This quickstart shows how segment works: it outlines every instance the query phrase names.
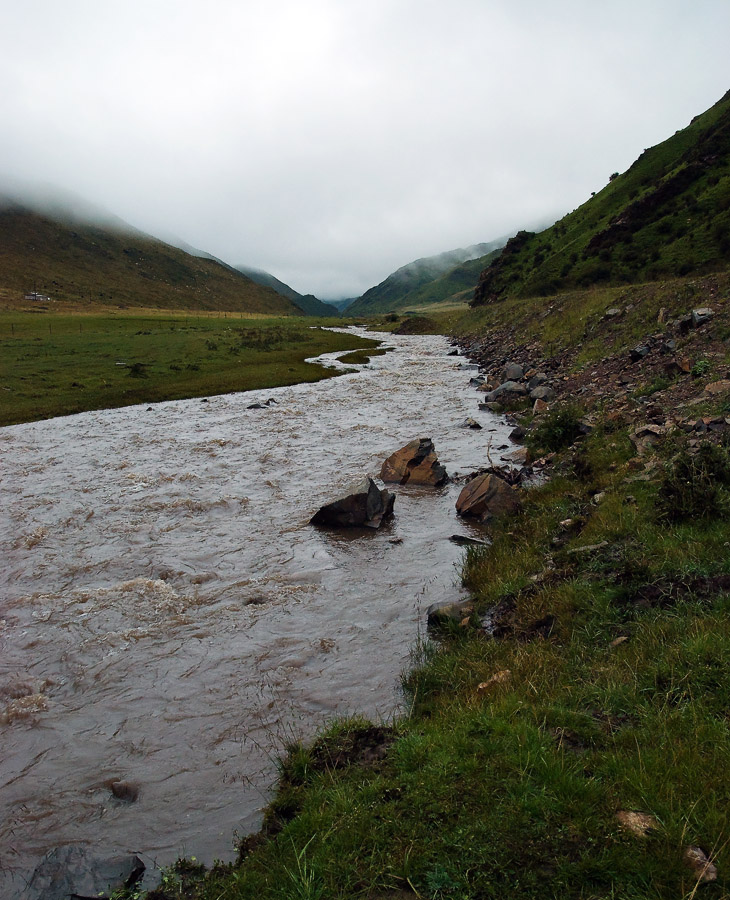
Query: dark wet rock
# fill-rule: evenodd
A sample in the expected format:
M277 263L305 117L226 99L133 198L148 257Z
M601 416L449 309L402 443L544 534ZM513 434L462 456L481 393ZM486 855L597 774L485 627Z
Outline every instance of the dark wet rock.
M509 363L504 370L504 381L518 381L524 377L524 370L522 366L516 363Z
M471 378L470 377L469 384L475 387L480 387L485 383L485 379L483 375L479 375Z
M114 797L125 802L132 803L138 799L140 791L140 787L137 782L124 780L117 780L110 783L110 789Z
M485 474L479 476L466 484L462 490L456 502L457 514L466 517L475 518L485 524L498 516L517 513L521 506L521 501L515 490L505 480L494 474Z
M412 484L420 484L436 486L442 485L449 479L445 467L439 462L431 438L422 438L412 441L386 459L381 468L380 477L385 483Z
M456 356L460 355L460 351L457 347L457 349L450 350L447 354L449 356Z
M55 849L49 853L35 870L22 896L26 900L97 900L111 896L113 892L126 888L131 889L138 883L145 871L145 865L137 855L102 858L93 855L83 847L70 846Z
M481 430L482 428L481 424L469 416L468 418L461 423L461 427L465 428L469 428L475 430Z
M247 409L254 410L265 409L266 407L265 405L259 402L257 402L247 406Z
M648 355L650 351L649 347L645 345L638 345L629 351L630 360L634 363L639 361Z
M366 476L347 493L340 498L322 507L310 520L310 524L334 527L358 527L377 528L392 514L395 496L385 489L379 489L373 480Z
M482 402L478 404L479 410L489 412L498 413L503 409L499 403L492 401L488 401L486 402Z
M203 403L207 403L209 402L208 398L202 398L200 402Z
M450 536L450 540L456 544L462 546L475 546L484 547L488 546L487 542L482 540L476 539L465 535L455 534Z
M475 363L471 363L465 362L458 365L459 370L472 371L478 371L479 365Z
M556 393L554 389L546 385L535 387L530 393L530 400L541 400L548 403L555 399Z
M526 431L523 427L518 425L510 432L509 437L512 441L517 442L522 441L526 435Z

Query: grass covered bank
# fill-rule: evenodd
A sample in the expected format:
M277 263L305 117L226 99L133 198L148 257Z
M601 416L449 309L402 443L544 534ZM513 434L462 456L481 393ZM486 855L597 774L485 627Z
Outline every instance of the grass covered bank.
M305 363L304 359L334 350L357 350L375 347L378 343L350 334L335 333L310 327L319 320L284 318L242 318L232 313L216 315L154 312L143 314L66 314L9 312L0 314L0 426L91 410L315 381L335 375L334 371ZM336 319L322 324L340 324Z

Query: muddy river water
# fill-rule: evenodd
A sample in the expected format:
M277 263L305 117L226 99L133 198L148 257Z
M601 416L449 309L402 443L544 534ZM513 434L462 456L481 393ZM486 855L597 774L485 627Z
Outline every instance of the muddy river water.
M411 439L430 435L449 474L466 473L500 458L508 428L499 418L477 411L477 395L444 338L380 336L394 349L357 372L315 384L94 412L0 430L0 896L21 896L25 876L52 847L84 845L104 856L137 851L150 869L190 853L205 861L230 858L233 837L256 829L275 773L274 756L288 740L307 737L333 716L356 714L387 721L402 707L399 683L430 603L460 597L458 566L463 551L448 537L475 532L454 516L459 484L440 489L396 487L395 517L377 532L353 535L320 530L306 524L312 514L365 472L376 476L384 458ZM139 784L137 802L116 800L108 787L117 778ZM468 415L482 422L482 431L460 427ZM246 407L270 397L277 402L256 411Z

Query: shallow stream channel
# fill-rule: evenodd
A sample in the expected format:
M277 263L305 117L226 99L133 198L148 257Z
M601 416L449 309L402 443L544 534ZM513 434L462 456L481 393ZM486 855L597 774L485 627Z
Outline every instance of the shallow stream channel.
M375 532L330 531L308 525L310 516L364 474L378 475L383 459L414 438L430 437L450 476L464 475L507 454L509 424L478 408L467 360L450 355L445 337L372 334L393 350L348 374L313 384L94 412L0 429L0 897L22 897L28 875L52 848L78 844L103 857L137 852L150 873L186 854L205 862L232 858L234 837L257 829L276 773L276 757L292 739L308 739L330 719L355 714L386 722L402 711L400 676L425 625L425 610L432 602L460 599L459 564L464 550L449 538L455 534L479 537L479 529L455 517L459 482L440 488L396 486L394 517ZM135 784L136 799L117 799L109 788L116 779ZM481 422L482 431L462 426L467 416ZM264 409L247 407L273 399Z

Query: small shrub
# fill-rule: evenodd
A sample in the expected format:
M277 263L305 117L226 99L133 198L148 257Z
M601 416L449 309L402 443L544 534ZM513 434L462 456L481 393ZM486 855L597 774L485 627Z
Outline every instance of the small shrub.
M695 518L706 519L725 517L730 513L727 487L730 483L730 457L724 448L704 441L694 455L684 450L668 466L657 498L657 508L660 519L677 522Z
M696 378L703 377L709 373L711 365L708 359L700 359L696 361L691 370L691 375Z
M581 414L579 409L570 403L550 411L528 437L526 442L532 451L557 451L573 443L580 433L579 425Z
M129 377L140 378L147 378L146 366L142 363L136 362L131 365L128 373Z

